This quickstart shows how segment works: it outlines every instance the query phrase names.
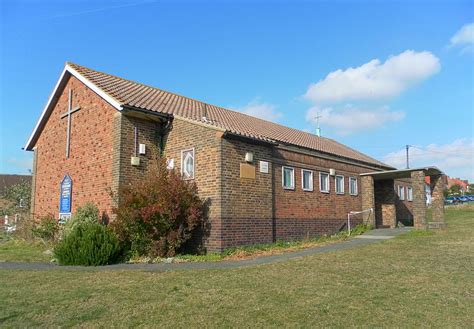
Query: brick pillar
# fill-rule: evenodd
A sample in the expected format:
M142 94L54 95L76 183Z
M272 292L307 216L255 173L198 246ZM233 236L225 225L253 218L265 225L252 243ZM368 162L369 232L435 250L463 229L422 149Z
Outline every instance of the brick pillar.
M35 207L36 177L37 161L38 151L37 147L33 147L33 156L32 177L31 189L30 206L30 214L33 218L34 217L35 211Z
M367 225L371 225L371 226L375 227L375 209L374 186L374 181L372 176L361 176L361 190L362 206L362 210L368 209L372 208L373 210L370 214L367 220Z
M444 213L444 184L442 175L431 175L430 178L430 184L432 200L431 206L432 210L432 219L434 226L439 227L443 227L445 222Z
M427 227L426 218L425 181L425 174L423 170L411 172L411 176L413 189L413 219L415 228L426 229Z
M119 203L119 191L123 184L122 169L122 120L123 116L121 112L117 112L114 116L113 129L113 151L112 158L113 156L112 171L112 182L111 186L112 198L112 207L117 207ZM112 220L116 217L113 213L110 216Z

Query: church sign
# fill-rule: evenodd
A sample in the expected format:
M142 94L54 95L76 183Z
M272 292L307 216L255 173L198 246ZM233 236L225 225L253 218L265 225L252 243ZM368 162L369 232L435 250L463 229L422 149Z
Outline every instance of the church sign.
M67 220L71 215L72 190L72 180L69 175L66 175L61 182L60 189L60 210L59 208L60 216L60 223L65 223Z

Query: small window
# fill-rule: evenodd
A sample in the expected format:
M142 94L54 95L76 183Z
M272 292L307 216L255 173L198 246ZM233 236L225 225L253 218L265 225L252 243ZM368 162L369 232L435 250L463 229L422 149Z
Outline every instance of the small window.
M295 185L294 184L294 168L288 167L282 167L282 184L285 189L294 189Z
M342 176L338 175L337 177L336 175L336 181L335 179L336 185L336 194L344 194L344 176Z
M191 150L186 150L182 151L181 158L181 173L184 179L194 179L195 164L194 157L194 149L189 149Z
M405 190L404 186L400 186L399 184L398 189L399 199L401 200L405 200Z
M413 201L413 191L412 187L407 187L407 200L409 201Z
M305 191L313 191L313 171L302 169L302 189Z
M354 177L350 177L349 180L349 191L350 195L358 195L358 188L357 179Z
M327 173L320 172L320 191L325 193L329 193L330 189L329 182L329 174Z

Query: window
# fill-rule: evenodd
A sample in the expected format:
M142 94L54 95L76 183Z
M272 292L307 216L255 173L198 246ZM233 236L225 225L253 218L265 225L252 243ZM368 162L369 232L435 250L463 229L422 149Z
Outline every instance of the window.
M313 171L302 169L302 189L305 191L313 191Z
M327 173L320 172L320 191L322 192L329 193L330 188L329 183L329 174Z
M413 191L412 187L407 187L407 200L409 201L413 201Z
M184 179L194 179L195 162L194 161L194 149L188 149L190 150L186 150L182 151L181 156L181 173Z
M336 185L336 194L344 194L344 176L342 176L338 175L337 177L336 175L336 181L335 179Z
M295 185L294 184L294 168L288 167L282 167L282 184L285 189L294 189Z
M404 200L405 198L405 190L404 186L400 186L399 184L398 188L398 192L399 198L400 200Z
M350 177L349 180L349 191L350 195L358 195L358 190L357 179L354 177Z

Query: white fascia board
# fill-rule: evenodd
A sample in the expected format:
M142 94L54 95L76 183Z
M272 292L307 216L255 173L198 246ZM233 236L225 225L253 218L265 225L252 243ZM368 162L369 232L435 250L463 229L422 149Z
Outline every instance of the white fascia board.
M106 93L101 89L94 84L83 76L69 65L66 65L65 69L97 94L102 98L109 103L118 110L120 111L122 108L121 104L115 99Z
M35 127L26 144L25 145L24 150L32 150L32 146L31 144L33 140L36 135L41 124L46 118L53 100L57 92L59 87L65 78L67 72L74 76L115 108L120 111L122 110L121 104L116 100L107 94L91 82L70 66L66 65L61 74L49 98Z

